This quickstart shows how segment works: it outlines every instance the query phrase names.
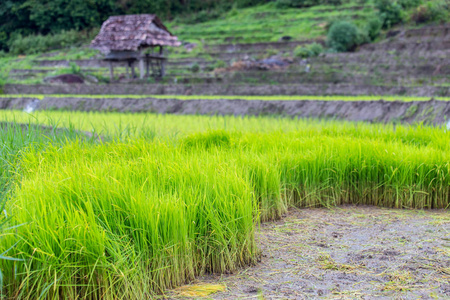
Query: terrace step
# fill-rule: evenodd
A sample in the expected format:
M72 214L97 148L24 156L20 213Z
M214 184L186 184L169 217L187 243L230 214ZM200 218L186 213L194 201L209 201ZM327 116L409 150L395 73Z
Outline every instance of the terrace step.
M245 43L227 44L211 45L207 45L203 48L209 53L214 53L223 52L227 53L234 52L243 52L266 51L267 49L282 50L287 50L289 51L295 48L295 47L316 42L317 43L325 44L324 39L314 39L310 40L287 42L275 42L253 43Z
M282 74L275 76L272 74L250 74L241 72L237 72L232 75L222 76L176 76L174 75L168 76L163 80L167 83L198 84L256 84L260 85L267 84L348 84L361 85L394 86L406 86L404 87L429 85L446 88L447 78L443 76L435 77L418 77L412 76L405 78L397 75L387 76L378 76L351 74L333 73L320 73L316 74L312 73L305 73L294 76L289 76Z
M442 53L448 53L450 48L450 40L442 40L438 41L412 41L398 42L384 43L366 44L361 47L361 51L401 51L404 53L422 53L431 51L435 53L438 51L442 51Z
M102 84L90 85L84 84L62 85L52 85L40 84L32 85L10 84L4 85L3 92L6 94L81 94L85 95L89 94L96 95L156 95L160 94L177 95L292 95L392 95L415 96L424 96L428 97L439 96L441 97L450 96L450 87L428 86L427 85L410 87L404 86L388 86L366 85L340 84L271 84L267 85L243 84L192 84L188 85L182 84Z

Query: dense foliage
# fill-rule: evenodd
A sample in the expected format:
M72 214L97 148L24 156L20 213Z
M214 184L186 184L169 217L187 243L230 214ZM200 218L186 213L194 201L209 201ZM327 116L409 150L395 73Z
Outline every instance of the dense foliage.
M375 40L379 35L381 31L382 25L382 21L378 18L372 18L367 22L366 29L368 37L371 41Z
M317 56L323 52L324 50L322 45L318 43L314 43L304 46L298 46L295 48L293 53L295 56L304 58L313 57Z
M27 54L40 53L51 50L65 48L71 46L79 46L83 42L89 41L92 37L90 34L86 35L82 33L75 30L68 31L63 31L59 33L55 34L46 35L46 36L40 34L34 35L22 36L21 34L17 35L14 39L10 41L9 46L9 52L16 55L21 54Z
M418 24L422 23L433 22L443 22L443 23L448 21L450 17L450 2L445 0L436 1L430 1L419 6L415 9L411 17L412 20Z
M358 28L352 23L344 21L338 21L333 24L330 28L327 38L327 43L329 47L339 52L348 51L353 49L357 46L358 42Z
M403 19L402 6L395 1L387 0L376 0L376 6L380 12L380 16L383 21L383 28L389 28L403 21Z
M230 9L234 3L238 8L265 2L264 0L236 0L232 1L218 0L141 0L137 1L125 0L15 0L0 1L0 50L8 50L10 41L15 39L19 35L42 34L57 33L74 29L78 31L88 28L97 27L110 15L121 14L131 14L154 13L166 18L170 18L176 15L215 9Z

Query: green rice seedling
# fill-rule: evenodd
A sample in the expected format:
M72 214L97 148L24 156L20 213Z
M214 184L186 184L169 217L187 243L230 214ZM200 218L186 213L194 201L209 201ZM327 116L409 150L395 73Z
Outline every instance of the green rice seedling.
M18 239L24 241L17 245L16 256L27 261L18 268L16 275L20 280L11 278L4 283L10 296L19 293L25 298L34 298L42 294L50 298L60 295L67 297L97 298L102 295L106 298L128 298L140 297L178 285L204 272L219 272L232 271L254 261L256 257L256 249L254 239L255 214L256 209L251 189L233 165L213 155L204 157L203 153L187 153L159 143L151 144L144 141L135 141L128 144L118 143L103 145L94 148L85 146L78 142L61 150L57 147L51 147L44 153L30 152L22 161L24 170L21 181L15 188L12 209L17 222L29 224L18 229L17 238L9 238L2 244L6 247ZM2 269L12 273L12 264L4 263Z
M224 130L214 130L216 131L211 131L204 133L201 132L192 134L186 137L181 140L181 144L186 148L193 148L197 150L200 149L209 149L215 147L225 148L230 146L232 142L229 133Z
M391 124L373 124L338 121L309 120L274 117L265 117L201 116L160 115L144 113L108 113L86 112L36 112L32 116L16 111L0 111L0 121L15 120L22 123L40 124L50 126L71 127L75 130L91 132L104 137L138 137L145 134L149 139L159 138L170 139L177 139L192 133L203 132L207 130L224 130L228 132L288 132L296 132L300 137L322 135L329 136L357 137L387 141L401 141L402 143L421 146L432 145L441 149L446 149L450 139L450 135L440 128L416 125L400 125L395 127Z
M9 185L8 185L10 178L15 170L16 166L20 160L22 152L29 148L42 149L51 143L62 144L66 141L75 139L81 135L72 127L64 129L59 129L56 125L44 127L32 124L30 119L26 122L22 124L16 123L14 119L6 118L0 122L0 200L3 199Z
M9 252L10 257L24 261L0 261L0 272L13 275L3 278L6 297L24 299L43 297L50 298L123 299L148 297L167 288L177 286L203 273L232 271L256 260L255 229L259 222L280 218L290 206L303 207L327 207L346 204L374 205L386 207L426 209L450 207L450 159L447 149L450 137L444 129L420 126L389 125L260 117L184 116L138 114L60 112L36 113L31 117L15 112L0 112L1 119L15 117L16 121L48 124L56 120L58 126L100 132L110 138L105 142L91 142L79 138L69 142L38 142L39 147L25 147L8 179L11 184L7 208L13 215L12 226L24 224L0 240L0 253L14 246Z

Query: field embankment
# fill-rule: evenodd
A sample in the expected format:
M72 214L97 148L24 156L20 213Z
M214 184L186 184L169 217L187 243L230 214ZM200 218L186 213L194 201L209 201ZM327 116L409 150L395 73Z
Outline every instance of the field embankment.
M212 115L254 116L263 115L273 115L304 118L342 119L352 121L383 122L392 122L415 123L420 122L437 125L447 122L450 116L450 102L433 100L427 101L385 101L381 100L375 101L331 101L309 100L298 101L294 100L250 100L228 99L206 99L190 100L151 98L106 98L62 97L54 97L48 96L40 100L39 110L51 110L121 112L149 112L163 114ZM18 97L10 98L0 98L0 109L23 109L35 98L22 98Z
M173 94L182 95L298 95L347 95L351 96L366 95L395 95L408 96L431 97L444 97L449 95L449 87L421 85L412 87L399 85L394 86L390 86L363 84L359 85L345 83L329 84L300 83L280 84L246 84L241 82L239 83L223 84L207 83L183 84L103 84L93 85L81 84L63 85L65 84L55 85L37 84L33 85L13 84L4 85L3 92L7 94L64 94L101 95L110 94L125 95L129 94L142 95L169 95Z

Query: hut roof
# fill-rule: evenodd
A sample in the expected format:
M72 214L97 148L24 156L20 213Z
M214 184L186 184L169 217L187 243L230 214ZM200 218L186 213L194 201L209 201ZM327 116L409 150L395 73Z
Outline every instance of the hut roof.
M137 51L140 47L155 46L177 46L181 45L176 36L172 35L156 15L145 14L135 15L112 16L107 19L103 24L99 33L91 43L91 47L106 53L113 51Z

